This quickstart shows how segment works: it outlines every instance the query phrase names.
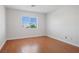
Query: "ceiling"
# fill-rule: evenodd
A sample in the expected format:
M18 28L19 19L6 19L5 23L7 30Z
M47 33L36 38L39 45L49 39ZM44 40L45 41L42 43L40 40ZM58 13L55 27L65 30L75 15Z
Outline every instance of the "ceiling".
M6 5L6 8L16 9L20 10L33 12L44 13L48 13L57 9L61 7L62 6L52 5ZM32 8L32 6L33 6L33 7Z

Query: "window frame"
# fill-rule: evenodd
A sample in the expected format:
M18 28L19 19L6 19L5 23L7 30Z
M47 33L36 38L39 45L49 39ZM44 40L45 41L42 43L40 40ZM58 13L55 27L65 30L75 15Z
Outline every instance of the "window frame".
M35 16L23 16L21 17L21 23L22 23L22 25L24 28L28 28L28 29L38 29L38 17L35 17ZM36 18L36 24L35 24L36 28L30 27L31 25L29 24L29 27L27 27L27 25L23 24L23 19L24 17L28 17L30 21L31 21L31 18ZM30 23L31 23L31 22Z

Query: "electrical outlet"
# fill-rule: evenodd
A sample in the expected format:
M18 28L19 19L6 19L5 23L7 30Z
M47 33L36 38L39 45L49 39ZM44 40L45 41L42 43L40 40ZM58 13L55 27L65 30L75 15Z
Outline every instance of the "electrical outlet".
M69 37L65 36L65 40L66 39Z

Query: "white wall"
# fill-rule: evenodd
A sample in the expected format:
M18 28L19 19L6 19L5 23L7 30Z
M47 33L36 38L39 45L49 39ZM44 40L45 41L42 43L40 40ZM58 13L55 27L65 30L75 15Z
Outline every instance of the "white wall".
M45 36L45 15L40 13L28 12L19 10L11 9L6 9L7 19L7 39L12 39L23 38L32 37L41 36ZM38 29L32 29L24 28L21 23L21 17L23 16L33 16L38 17Z
M49 13L47 16L47 35L50 37L55 38L68 43L72 44L76 46L79 46L79 6L63 6L63 7L59 9L54 12ZM66 35L67 38L65 38Z
M4 6L0 6L0 49L1 49L3 45L6 40L5 37L6 33L5 30L5 10Z

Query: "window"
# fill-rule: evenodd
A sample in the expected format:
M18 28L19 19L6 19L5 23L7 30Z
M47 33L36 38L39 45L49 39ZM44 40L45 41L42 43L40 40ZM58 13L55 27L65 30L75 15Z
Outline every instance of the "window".
M37 28L37 19L38 18L34 17L22 16L22 25L27 28Z

